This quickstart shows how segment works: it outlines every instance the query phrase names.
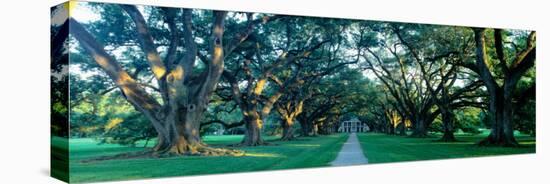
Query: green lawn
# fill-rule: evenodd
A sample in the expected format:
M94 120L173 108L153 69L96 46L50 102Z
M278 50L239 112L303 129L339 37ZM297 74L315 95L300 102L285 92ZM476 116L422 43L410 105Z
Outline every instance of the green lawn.
M461 142L454 142L450 143L434 141L440 137L428 138L411 138L398 136L394 136L382 134L357 134L365 155L368 159L369 163L382 163L406 161L441 159L471 157L502 155L516 154L535 153L536 142L534 137L523 135L515 136L523 147L517 148L483 147L479 147L474 144L488 136L484 134L476 135L457 135L456 138Z
M51 143L51 147L50 145L51 151L50 159L51 165L51 176L52 176L59 179L64 181L68 181L69 179L69 165L68 154L69 156L68 143L69 143L67 138L58 137L56 136L52 136L50 141Z
M271 141L272 145L267 146L238 148L246 152L246 156L236 157L225 156L211 157L192 156L150 159L140 159L112 160L88 163L81 163L82 160L101 156L112 155L120 153L144 150L140 147L128 147L112 144L99 145L92 139L70 139L70 178L71 182L86 182L112 180L121 180L147 178L155 177L186 176L200 174L208 174L253 171L299 168L327 166L337 155L343 144L347 139L347 135L342 134L315 137L309 138L301 138L289 142ZM205 136L204 141L209 144L217 146L239 142L243 136ZM277 137L266 137L267 140L275 140Z

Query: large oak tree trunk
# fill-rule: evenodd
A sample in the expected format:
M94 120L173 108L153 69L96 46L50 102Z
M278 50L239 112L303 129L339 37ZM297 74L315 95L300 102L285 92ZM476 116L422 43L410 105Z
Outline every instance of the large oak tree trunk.
M386 112L386 116L385 123L386 121L387 131L386 129L387 134L391 135L395 135L395 128L394 123L395 125L397 120L396 118L392 111L388 111Z
M180 109L174 113L169 113L165 121L159 123L163 124L166 131L159 131L158 141L155 147L154 146L154 151L160 154L162 153L179 154L209 154L211 153L206 153L205 146L201 141L199 132L199 128L195 122L200 122L200 119L202 116L203 111L199 109L191 110L191 111L187 109L183 110Z
M509 88L505 88L504 93L504 97L502 109L503 113L502 114L502 126L502 133L503 137L501 142L504 142L503 146L517 146L519 145L514 136L513 121L514 114L514 110L512 96L512 89L516 87L514 86Z
M237 146L256 146L266 144L263 140L261 135L261 131L263 124L262 112L259 112L258 108L258 97L260 93L263 88L262 86L256 86L257 90L250 91L251 95L248 95L248 93L241 93L238 83L237 79L233 75L226 71L222 73L229 82L230 82L232 90L233 100L238 104L241 109L245 126L245 133L243 139ZM267 112L270 110L266 106Z
M245 126L246 130L245 131L245 135L241 143L242 146L255 146L264 145L265 143L262 138L261 135L261 131L263 124L263 122L259 116L253 116L251 117L245 117Z
M442 121L443 125L443 135L441 139L439 140L446 142L452 142L456 141L456 139L454 135L454 128L453 123L454 125L452 112L449 111L445 109L446 110L441 110Z
M428 136L427 131L426 122L421 118L417 118L414 124L415 124L412 134L409 136L419 138L423 138Z
M301 114L302 112L303 104L304 100L301 100L297 102L293 101L289 101L285 103L278 103L277 106L277 110L279 113L282 119L281 124L281 126L283 130L281 138L281 140L285 141L294 139L294 131L292 126L293 126L295 118Z
M318 128L315 121L313 120L309 120L307 121L303 121L305 122L300 121L301 129L301 135L299 135L305 137L312 136L316 136L318 133Z
M294 131L292 127L293 123L294 120L289 117L285 117L287 118L283 118L282 122L281 120L281 125L283 129L282 136L281 135L281 140L292 140L294 137Z
M302 118L300 121L300 125L301 135L299 136L309 136L310 128L309 124L311 124L307 122L311 122L306 118Z
M512 122L513 112L512 99L505 98L501 90L497 90L497 93L491 95L490 103L489 108L489 115L488 119L491 125L491 132L489 136L485 139L480 142L479 145L486 146L492 145L510 147L515 147L519 145L514 136L513 131Z
M169 114L167 118L164 122L158 122L163 124L166 131L159 131L158 140L153 150L153 155L215 155L213 156L222 155L241 155L242 152L226 149L212 148L202 142L199 132L199 125L194 122L199 122L202 117L203 111L199 109L194 110L184 109L179 109L177 114Z

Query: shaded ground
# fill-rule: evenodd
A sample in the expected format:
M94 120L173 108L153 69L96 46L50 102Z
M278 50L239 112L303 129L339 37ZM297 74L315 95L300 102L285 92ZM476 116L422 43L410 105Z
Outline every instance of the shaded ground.
M398 136L394 136L382 134L357 134L362 148L367 151L365 154L370 163L382 163L406 161L428 160L454 158L475 157L516 154L535 153L536 144L535 137L521 135L515 136L523 147L517 148L487 147L480 147L474 144L488 136L484 134L478 135L457 135L456 138L461 142L436 142L441 137L427 138L411 138Z
M335 159L340 149L348 136L344 134L324 136L309 138L301 138L287 142L273 141L271 146L249 147L237 148L246 151L246 155L241 157L220 156L214 157L202 157L198 156L149 159L110 160L106 161L87 163L79 162L83 160L101 156L113 155L126 152L143 150L143 147L128 147L112 144L97 145L97 142L92 139L71 139L70 152L70 160L71 182L86 182L112 180L123 180L147 178L178 176L185 176L201 174L227 173L253 171L300 168L328 166L330 162ZM219 146L239 142L243 136L208 136L203 139L209 144ZM279 137L267 137L268 140L274 140Z
M332 162L331 163L332 166L340 166L353 165L366 164L368 163L368 159L366 158L360 145L356 133L351 133L353 134L350 134L348 139L344 144L336 159Z

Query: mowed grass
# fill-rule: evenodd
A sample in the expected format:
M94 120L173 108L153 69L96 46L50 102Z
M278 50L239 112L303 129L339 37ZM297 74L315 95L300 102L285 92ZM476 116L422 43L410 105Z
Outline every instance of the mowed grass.
M183 176L202 174L231 173L240 172L285 169L327 166L337 155L343 144L347 139L348 135L344 134L336 134L334 135L304 138L286 142L276 141L277 137L266 137L272 145L255 147L245 147L235 148L245 151L245 156L236 157L230 156L213 156L209 157L199 156L188 156L165 158L111 160L87 163L80 162L91 158L135 151L141 151L144 147L129 147L112 144L106 144L98 145L94 139L70 139L70 178L71 182L87 182L113 180L123 180L160 177ZM209 144L218 147L239 142L243 136L204 136L204 141Z
M488 136L484 134L478 135L457 135L456 138L461 142L438 142L439 137L429 138L412 138L382 134L357 134L365 155L368 159L369 163L382 163L406 161L428 160L439 159L473 157L518 154L535 153L536 149L536 142L535 137L524 135L519 135L515 137L523 147L515 148L489 147L480 147L474 144Z
M50 141L51 143L50 149L51 149L50 161L51 165L51 176L67 182L69 179L69 162L68 158L69 152L68 148L69 142L67 138L52 136Z

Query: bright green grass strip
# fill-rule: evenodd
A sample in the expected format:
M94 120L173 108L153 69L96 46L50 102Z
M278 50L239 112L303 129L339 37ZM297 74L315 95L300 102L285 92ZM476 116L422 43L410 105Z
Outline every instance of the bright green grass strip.
M271 141L269 146L247 147L237 148L245 151L247 155L240 157L221 156L211 157L190 156L155 159L141 159L113 160L89 163L82 163L81 160L102 156L134 151L144 150L140 147L128 147L110 144L99 145L92 139L71 139L70 160L71 182L84 182L135 179L157 177L184 176L203 174L228 173L237 172L269 170L326 166L334 159L347 138L345 134L303 138L287 142ZM218 147L224 145L238 143L243 136L206 136L204 139L206 143ZM267 140L274 140L278 137L266 137Z
M436 159L459 158L469 157L490 156L516 154L535 153L536 141L534 137L521 135L515 137L523 147L517 148L487 147L479 147L474 144L487 137L484 135L460 135L455 137L461 142L450 142L452 143L434 141L440 137L428 138L411 138L398 136L394 136L382 134L357 134L364 152L370 163L381 163L407 161L428 160Z
M50 140L51 144L50 147L51 153L50 158L51 168L51 176L58 179L63 181L68 182L69 178L69 166L68 168L69 160L69 148L68 143L69 143L67 138L52 136Z

